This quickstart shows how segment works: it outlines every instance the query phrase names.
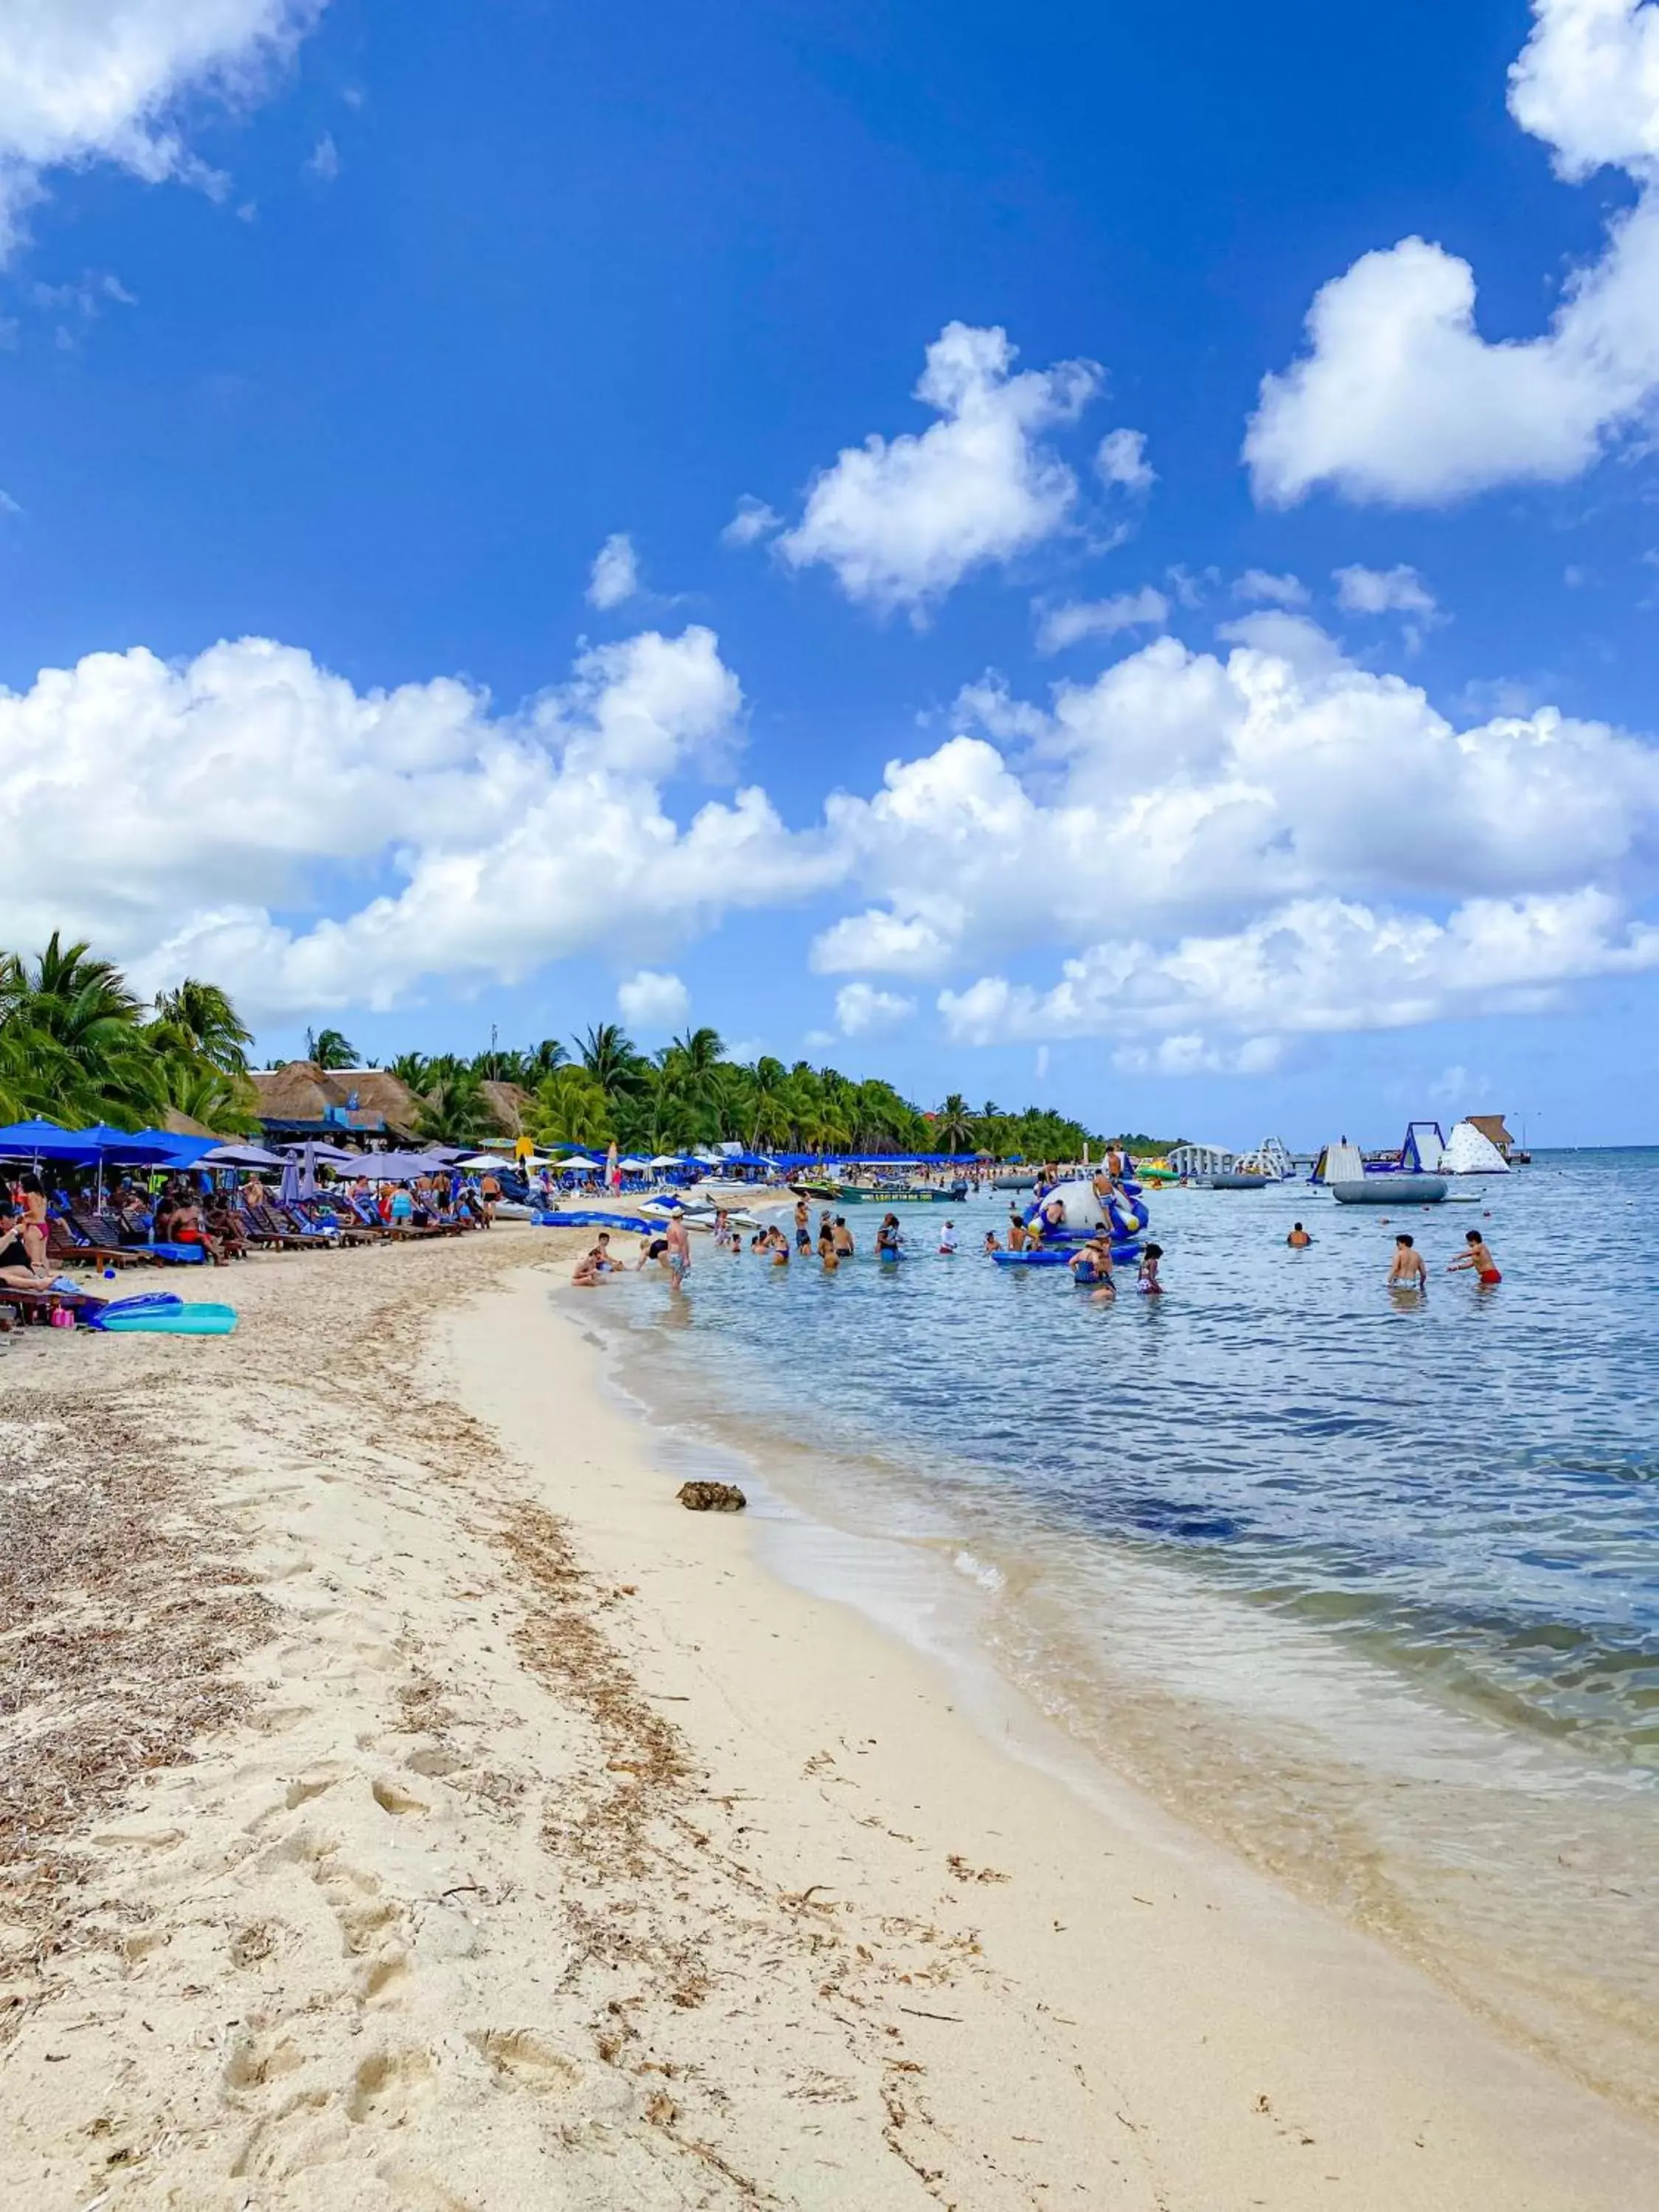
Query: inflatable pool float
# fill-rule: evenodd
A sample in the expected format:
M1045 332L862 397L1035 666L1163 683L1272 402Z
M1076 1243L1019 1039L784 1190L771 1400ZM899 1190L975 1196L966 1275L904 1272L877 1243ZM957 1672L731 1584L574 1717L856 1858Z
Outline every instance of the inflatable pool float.
M550 1227L605 1228L642 1234L663 1225L664 1217L653 1221L641 1214L590 1211L541 1211L532 1217L533 1225Z
M234 1332L238 1318L235 1310L226 1305L204 1303L187 1304L173 1293L153 1293L108 1303L82 1316L89 1328L104 1333L162 1333L196 1335L223 1335Z

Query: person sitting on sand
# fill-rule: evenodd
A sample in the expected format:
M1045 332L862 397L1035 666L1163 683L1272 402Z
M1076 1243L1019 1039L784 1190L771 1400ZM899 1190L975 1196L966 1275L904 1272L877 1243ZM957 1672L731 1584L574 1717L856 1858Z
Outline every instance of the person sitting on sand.
M855 1251L854 1241L847 1225L845 1217L836 1216L834 1222L833 1239L837 1257L842 1259L853 1256Z
M599 1249L596 1245L580 1259L572 1276L573 1285L586 1287L597 1285L607 1269L607 1265Z
M1154 1243L1145 1245L1138 1273L1138 1289L1145 1296L1163 1296L1163 1286L1158 1274L1163 1253L1161 1246Z
M1473 1271L1482 1286L1492 1287L1501 1282L1502 1276L1480 1231L1470 1229L1466 1234L1467 1252L1449 1265L1447 1272Z
M1313 1240L1298 1220L1294 1224L1286 1239L1287 1246L1291 1249L1299 1249L1309 1248Z
M1421 1255L1415 1249L1413 1237L1403 1232L1396 1236L1396 1249L1388 1278L1389 1286L1419 1291L1426 1290L1426 1269Z

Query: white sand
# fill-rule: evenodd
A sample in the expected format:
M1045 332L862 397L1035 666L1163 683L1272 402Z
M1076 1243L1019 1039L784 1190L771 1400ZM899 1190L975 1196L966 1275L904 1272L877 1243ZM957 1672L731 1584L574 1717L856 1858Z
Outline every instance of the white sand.
M846 1608L793 1591L759 1563L749 1522L682 1511L641 1429L603 1397L580 1328L550 1310L543 1232L501 1231L451 1246L254 1262L219 1280L246 1315L234 1340L51 1344L36 1358L174 1423L201 1490L279 1617L276 1638L241 1662L255 1705L187 1765L150 1772L84 1838L83 1941L34 1965L0 1954L15 2028L0 2078L0 2205L21 2212L517 2212L568 2206L1083 2207L1564 2212L1655 2203L1656 2137L1495 2039L1407 1967L1222 1858L1108 1781L1085 1795L1008 1754L961 1715L950 1679Z

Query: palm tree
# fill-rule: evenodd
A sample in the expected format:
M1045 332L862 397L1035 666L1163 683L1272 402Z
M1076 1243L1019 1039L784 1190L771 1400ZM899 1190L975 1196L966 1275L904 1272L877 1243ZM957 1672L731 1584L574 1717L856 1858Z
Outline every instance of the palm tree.
M974 1139L973 1116L962 1094L952 1093L947 1096L934 1118L934 1133L942 1150L953 1153L965 1152L972 1148Z
M473 1145L501 1133L483 1091L483 1078L468 1070L447 1077L429 1091L421 1103L416 1115L416 1132L421 1138L456 1144Z
M607 1097L614 1100L638 1085L641 1058L628 1035L615 1023L607 1023L589 1028L585 1037L577 1042L580 1061Z
M166 1109L165 1057L153 1050L139 1001L112 963L92 957L84 941L65 947L57 932L32 964L13 953L0 957L0 1025L5 1035L4 1068L21 1103L81 1127L102 1119L132 1129L144 1125Z
M422 1094L429 1087L431 1063L426 1055L416 1051L398 1054L388 1065L387 1071L416 1095Z
M173 991L159 994L155 1002L158 1018L149 1032L159 1043L158 1031L164 1031L189 1055L232 1075L245 1075L248 1067L247 1049L253 1042L252 1032L241 1022L228 994L219 987L187 976Z
M167 1104L224 1138L258 1133L257 1099L245 1079L229 1074L211 1063L175 1061L167 1085Z
M587 1146L607 1145L615 1133L608 1097L596 1081L583 1066L566 1065L553 1071L536 1088L530 1116L532 1133L543 1145L574 1144Z
M319 1068L325 1071L353 1069L360 1064L356 1049L338 1030L325 1027L320 1033L307 1030L307 1058Z

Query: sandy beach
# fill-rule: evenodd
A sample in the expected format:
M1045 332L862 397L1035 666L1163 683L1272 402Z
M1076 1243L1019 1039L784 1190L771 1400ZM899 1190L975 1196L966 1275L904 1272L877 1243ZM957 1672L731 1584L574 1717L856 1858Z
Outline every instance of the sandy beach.
M607 1395L578 1310L550 1296L575 1237L507 1228L441 1245L256 1261L213 1282L243 1314L230 1340L19 1338L7 1354L0 1564L8 1577L0 1820L0 2205L9 2212L518 2212L555 2206L1100 2206L1194 2212L1340 2205L1362 2212L1624 2212L1651 2201L1659 2138L1492 2033L1408 1966L1184 1831L1110 1776L1047 1773L1033 1715L968 1713L949 1674L854 1613L780 1581L744 1518L683 1511L649 1431Z

